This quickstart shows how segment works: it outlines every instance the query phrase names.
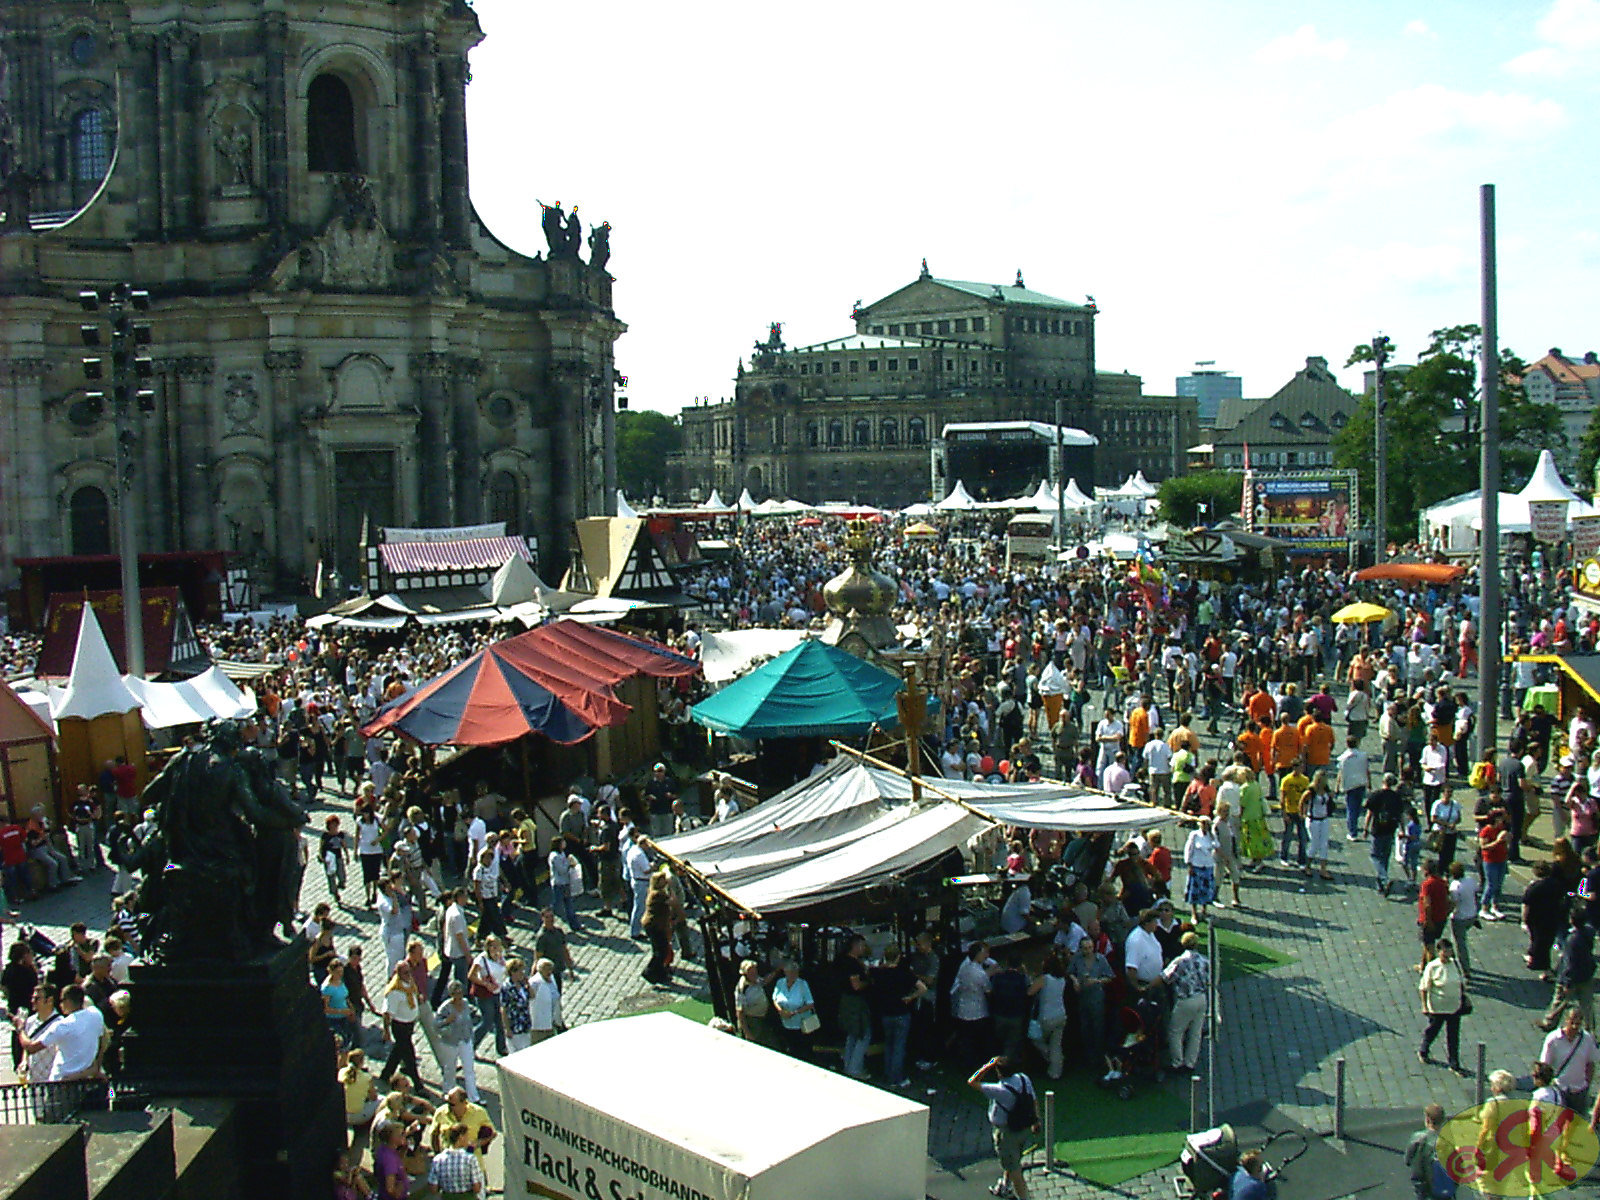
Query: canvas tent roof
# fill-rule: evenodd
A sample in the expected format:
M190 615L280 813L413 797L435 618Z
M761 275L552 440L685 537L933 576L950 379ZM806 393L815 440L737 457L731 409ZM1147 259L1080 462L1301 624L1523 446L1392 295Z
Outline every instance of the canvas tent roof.
M616 495L616 516L626 518L638 518L639 514L627 500L622 490L618 489Z
M1161 819L1167 814L1071 784L989 784L934 778L925 779L921 804L913 804L911 781L903 774L841 754L820 772L731 820L660 841L661 850L687 863L750 913L780 912L825 903L885 882L931 863L997 821L1051 829L1102 831L1129 828ZM951 803L941 792L963 802Z
M0 746L45 739L55 740L55 729L27 701L4 680L0 680Z
M54 706L53 715L58 721L64 718L90 719L111 713L126 713L141 707L139 700L123 682L92 603L84 602L81 606L76 648L67 685L59 703Z
M1083 492L1074 478L1069 478L1064 497L1068 505L1074 507L1088 507L1095 502Z
M707 633L701 636L700 659L707 684L725 683L743 674L757 658L777 656L793 648L807 636L802 630L756 628Z
M142 721L147 728L159 729L204 722L214 719L240 719L252 715L257 707L254 697L242 691L218 669L214 667L196 678L172 683L159 683L124 675L123 684L140 700Z
M920 1200L926 1193L928 1109L920 1103L670 1013L656 1012L585 1024L499 1060L500 1084L511 1142L521 1147L525 1136L540 1140L569 1173L588 1180L592 1194L618 1196L641 1192L640 1177L659 1176L664 1186L642 1188L645 1195L698 1197L704 1200L788 1200L793 1197L843 1197L855 1200ZM640 1086L636 1070L641 1046L647 1046L650 1073L662 1079L761 1080L764 1093L783 1097L783 1119L775 1119L771 1104L749 1102L711 1105L686 1103L680 1087ZM552 1194L554 1178L520 1150L506 1160L505 1195Z
M949 511L972 510L978 508L978 503L965 488L963 481L958 479L948 495L934 505L935 509L941 511Z
M690 708L691 719L715 731L749 738L815 736L847 736L868 732L874 726L889 728L898 727L897 695L905 683L893 673L820 641L806 640Z
M1546 449L1541 451L1533 472L1528 482L1518 495L1524 502L1543 500L1564 500L1581 504L1581 498L1563 480L1555 464L1551 450Z

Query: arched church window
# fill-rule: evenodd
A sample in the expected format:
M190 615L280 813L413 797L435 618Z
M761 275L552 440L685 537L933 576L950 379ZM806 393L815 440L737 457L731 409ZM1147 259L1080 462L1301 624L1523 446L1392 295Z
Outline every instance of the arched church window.
M108 171L111 157L111 139L104 112L97 108L87 108L76 113L72 119L71 162L72 179L76 182L99 182Z
M307 166L310 171L341 173L357 173L361 170L355 102L349 87L344 80L334 74L324 73L313 80L307 93Z
M112 552L110 530L111 524L110 504L105 491L95 486L82 486L72 493L69 503L70 539L73 555L104 555Z
M908 419L908 427L907 437L908 443L915 446L923 445L926 440L926 428L924 420L918 416Z
M856 419L853 426L853 441L855 445L860 446L871 445L871 422L864 418Z
M504 521L507 535L519 535L521 531L521 515L520 488L516 477L511 471L499 471L492 476L489 491L489 520L496 522Z

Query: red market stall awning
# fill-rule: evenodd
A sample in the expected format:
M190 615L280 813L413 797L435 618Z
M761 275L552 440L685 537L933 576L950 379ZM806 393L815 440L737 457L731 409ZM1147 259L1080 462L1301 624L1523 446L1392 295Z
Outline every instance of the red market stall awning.
M698 672L700 663L652 641L565 619L492 644L455 667L384 706L362 730L368 737L387 730L423 745L491 746L513 741L532 731L564 745L580 742L599 729L621 724L632 710L611 691L614 684L638 674L668 679Z
M1358 581L1396 581L1437 584L1456 582L1466 574L1466 567L1457 564L1389 562L1364 568L1356 572L1354 578Z

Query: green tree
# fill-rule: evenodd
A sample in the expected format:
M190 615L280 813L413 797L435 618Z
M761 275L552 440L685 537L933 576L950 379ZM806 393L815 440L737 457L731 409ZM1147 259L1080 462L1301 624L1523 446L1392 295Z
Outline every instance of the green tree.
M1420 513L1435 502L1479 487L1479 326L1468 324L1435 330L1414 367L1388 367L1384 375L1387 443L1387 538L1392 541L1413 541ZM1494 485L1501 490L1514 490L1526 481L1541 449L1563 450L1565 441L1557 408L1529 402L1519 381L1527 365L1508 349L1500 352L1499 406L1501 479ZM1346 427L1335 436L1335 464L1357 470L1363 511L1371 513L1374 496L1374 397L1369 391ZM1345 365L1374 362L1371 345L1356 346Z
M1587 494L1594 488L1596 467L1600 460L1600 408L1596 408L1578 443L1577 466L1577 477L1572 481L1575 489Z
M651 496L665 487L667 456L681 449L682 431L678 419L655 411L630 409L617 412L616 421L618 486L633 502L648 503Z
M1210 524L1229 516L1237 517L1241 507L1243 473L1215 470L1206 470L1170 477L1159 486L1157 497L1163 518L1174 525L1189 527L1199 524Z

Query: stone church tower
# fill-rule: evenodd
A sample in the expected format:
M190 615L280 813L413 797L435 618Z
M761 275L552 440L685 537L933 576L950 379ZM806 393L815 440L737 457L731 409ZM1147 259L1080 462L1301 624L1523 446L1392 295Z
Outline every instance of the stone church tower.
M155 411L133 416L134 504L142 551L228 549L266 586L292 588L321 562L355 579L362 525L440 526L505 519L511 531L539 536L545 574L559 575L573 518L608 512L604 445L613 421L612 344L626 327L614 318L604 230L587 264L580 258L578 221L544 223L552 250L529 259L487 232L469 202L465 100L469 52L483 34L466 0L218 0L199 5L146 0L34 0L0 5L0 588L15 582L14 557L114 551L117 430L109 407L85 401L77 291L126 281L150 291Z

